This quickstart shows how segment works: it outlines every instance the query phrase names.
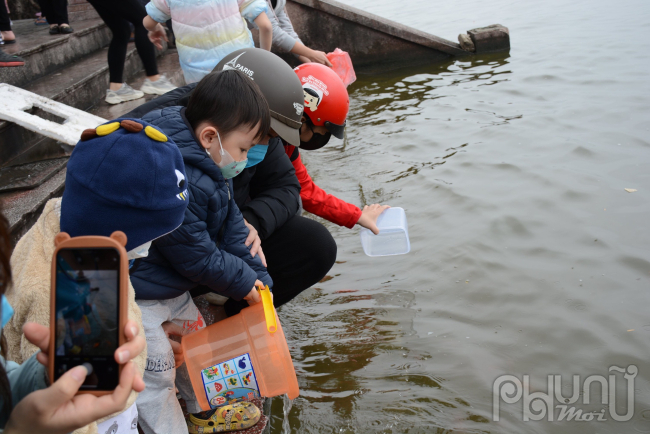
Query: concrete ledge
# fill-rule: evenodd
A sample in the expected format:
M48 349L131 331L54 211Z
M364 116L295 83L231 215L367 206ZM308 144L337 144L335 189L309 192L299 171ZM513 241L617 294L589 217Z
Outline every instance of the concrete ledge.
M65 69L57 73L40 79L25 87L25 89L51 99L82 110L86 110L97 104L97 100L105 95L108 84L108 66L106 62L106 49L103 49ZM41 159L69 155L70 149L38 134L12 123L0 121L0 166L23 164ZM136 50L132 46L127 55L124 72L124 79L129 80L138 74L144 68ZM49 120L52 116L45 112L37 114Z
M475 48L475 52L478 54L484 53L505 52L510 50L509 28L498 24L488 26L467 31L468 34Z
M443 60L453 56L464 56L470 54L461 48L459 44L400 24L332 0L288 0L287 10L297 32L305 44L317 50L330 51L337 47L349 52L356 67L379 66L384 70L387 65L420 64Z

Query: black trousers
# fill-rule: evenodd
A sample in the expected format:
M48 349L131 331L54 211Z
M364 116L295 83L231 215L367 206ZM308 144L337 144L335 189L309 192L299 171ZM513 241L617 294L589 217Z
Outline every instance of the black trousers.
M275 307L279 307L293 299L303 291L320 281L332 267L336 259L337 247L333 237L323 225L313 220L300 216L294 216L268 238L261 243L268 265L268 271L274 282L273 293ZM224 306L227 314L231 316L238 313L249 304L245 300L239 301L229 299ZM191 291L193 297L209 292L209 288L201 286Z
M39 5L41 9L42 14L46 17L48 22L50 25L55 24L59 25L62 24L69 24L68 15L67 4L67 0L38 0Z
M131 30L129 23L133 24L136 48L145 68L146 76L158 75L155 48L148 38L148 31L144 28L143 20L147 14L143 5L137 0L87 0L95 8L102 19L114 34L108 50L108 58L110 82L115 83L122 83L124 67Z
M8 11L7 10L6 6L2 0L0 0L0 31L11 31L12 29Z

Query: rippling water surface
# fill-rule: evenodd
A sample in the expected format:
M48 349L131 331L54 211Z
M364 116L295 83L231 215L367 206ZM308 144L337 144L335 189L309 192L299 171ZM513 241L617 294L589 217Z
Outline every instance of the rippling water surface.
M326 190L356 204L386 203L406 209L412 249L408 255L372 259L363 254L357 229L350 230L325 222L338 243L338 260L328 279L280 310L299 378L302 395L293 403L283 432L281 399L274 402L273 432L314 433L427 433L438 432L549 433L650 433L650 292L650 81L650 4L646 0L516 1L426 1L350 0L354 6L452 40L468 29L498 22L510 28L512 49L508 55L488 55L363 77L349 88L352 105L346 141L335 141L322 150L302 153L312 176ZM493 421L493 383L500 375L531 376L531 391L546 391L546 375L562 374L564 396L571 396L570 376L607 375L609 366L625 367L636 364L634 417L628 422L614 422L606 410L606 421L522 421L523 403L501 405L500 422ZM599 411L603 407L596 388L591 405L576 404L578 409ZM617 397L617 413L626 413L626 400L622 392Z

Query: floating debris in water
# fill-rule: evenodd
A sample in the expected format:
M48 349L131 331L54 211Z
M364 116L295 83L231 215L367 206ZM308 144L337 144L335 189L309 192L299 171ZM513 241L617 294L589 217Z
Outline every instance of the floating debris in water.
M623 189L629 193L632 193L637 191L637 189L629 188L627 188Z

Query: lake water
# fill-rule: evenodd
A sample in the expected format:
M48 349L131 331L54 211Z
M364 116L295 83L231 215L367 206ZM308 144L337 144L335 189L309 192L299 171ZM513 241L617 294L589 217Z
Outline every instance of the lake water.
M454 41L461 31L498 22L510 28L512 50L506 55L486 55L372 76L362 76L350 87L351 107L346 141L334 141L322 150L302 153L313 179L327 191L356 204L386 203L406 209L412 250L408 255L370 258L363 254L358 229L350 230L325 222L338 243L338 260L328 278L280 310L300 382L301 396L293 402L287 422L291 433L486 433L650 433L650 138L650 4L647 0L507 1L425 1L352 0L346 3ZM559 409L553 409L556 420L524 421L524 399L510 405L501 401L499 422L493 420L493 385L501 375L530 376L530 392L547 392L547 375L562 375L562 396L572 396L571 376L610 375L609 367L639 367L634 383L634 416L627 422L615 422L596 387L587 406L582 395L572 406L585 412L604 410L604 421L557 421ZM627 412L624 377L614 371L619 385L614 408L619 415ZM274 400L273 433L282 433L282 400ZM544 409L539 401L528 408Z

